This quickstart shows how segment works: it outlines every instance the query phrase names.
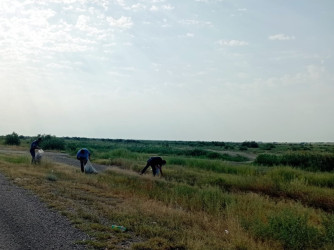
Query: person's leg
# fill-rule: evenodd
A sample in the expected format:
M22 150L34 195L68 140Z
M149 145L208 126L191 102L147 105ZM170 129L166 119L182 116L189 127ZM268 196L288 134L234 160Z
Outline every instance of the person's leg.
M84 172L84 159L80 159L81 172Z
M145 172L150 165L150 160L148 160L146 166L142 169L140 174L146 173Z
M160 165L156 165L156 176L162 177L160 176L162 176L162 172L161 167Z
M156 176L160 176L160 168L158 167L156 167Z
M31 163L35 163L35 150L30 150L30 151L32 158Z
M153 175L154 177L157 173L157 169L155 165L152 165L152 169Z

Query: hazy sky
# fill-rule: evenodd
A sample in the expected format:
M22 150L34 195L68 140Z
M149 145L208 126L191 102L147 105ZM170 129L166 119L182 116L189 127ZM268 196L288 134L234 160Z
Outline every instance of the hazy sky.
M246 140L288 142L334 142L334 0L328 0L114 0L0 0L0 135L6 135L14 131L21 135L49 134L59 136L134 139L176 140L241 141Z

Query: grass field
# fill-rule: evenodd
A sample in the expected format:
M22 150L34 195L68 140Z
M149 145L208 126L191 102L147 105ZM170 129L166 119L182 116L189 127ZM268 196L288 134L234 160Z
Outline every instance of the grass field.
M334 175L332 161L334 150L334 145L323 143L310 144L274 143L186 142L91 139L85 138L63 138L64 151L74 156L79 148L86 147L91 151L93 163L119 166L98 175L84 175L76 168L45 161L41 165L31 166L29 156L0 154L0 172L9 177L17 184L31 190L38 195L51 207L58 210L72 221L74 225L90 235L93 239L84 243L95 249L111 249L126 246L136 249L334 249ZM168 161L164 169L165 178L153 178L150 173L143 176L137 175L148 159L152 155L159 155ZM21 145L11 148L28 150L31 138L22 138ZM114 224L126 226L125 232L112 228ZM293 159L293 165L288 161L283 159Z

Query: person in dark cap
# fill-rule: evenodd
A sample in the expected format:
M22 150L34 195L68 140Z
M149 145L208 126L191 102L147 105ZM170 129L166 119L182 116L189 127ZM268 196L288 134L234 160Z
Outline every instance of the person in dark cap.
M166 164L166 161L161 158L156 156L157 157L152 157L148 159L146 166L141 170L140 175L142 175L147 169L150 165L152 168L153 176L155 176L161 174L163 177L162 166Z
M77 158L80 162L81 170L81 172L84 172L84 167L87 163L90 158L90 153L88 149L84 148L80 149L77 153Z
M39 145L40 141L41 143L42 138L40 136L38 139L33 141L31 144L30 149L30 153L32 157L31 163L37 163L37 162L35 158L36 155L35 152L36 149L41 149Z

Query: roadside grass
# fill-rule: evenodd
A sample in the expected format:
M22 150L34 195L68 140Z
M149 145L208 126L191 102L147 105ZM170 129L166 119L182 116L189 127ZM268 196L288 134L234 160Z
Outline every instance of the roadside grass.
M27 163L27 156L18 156L12 157L14 156L4 154L0 154L0 160L5 162L12 163Z
M87 233L91 237L89 241L80 242L96 249L109 249L125 247L136 249L309 249L321 248L332 249L334 231L332 210L328 211L311 207L314 202L333 205L333 189L311 184L304 178L308 176L304 171L296 172L292 169L285 171L279 168L272 168L262 171L251 165L237 166L225 164L226 170L234 167L238 170L221 172L206 169L186 167L176 162L166 167L166 179L153 178L149 175L140 176L136 174L128 174L133 170L141 167L146 155L128 159L128 152L120 151L114 156L126 171L116 171L112 170L96 175L84 175L76 168L44 161L39 165L31 165L28 157L0 154L0 171L19 185L36 193L49 207L57 210L72 221L73 225ZM122 225L128 229L124 232L113 229L111 225ZM322 180L328 178L322 173L317 178ZM198 165L205 165L200 158Z

